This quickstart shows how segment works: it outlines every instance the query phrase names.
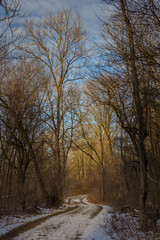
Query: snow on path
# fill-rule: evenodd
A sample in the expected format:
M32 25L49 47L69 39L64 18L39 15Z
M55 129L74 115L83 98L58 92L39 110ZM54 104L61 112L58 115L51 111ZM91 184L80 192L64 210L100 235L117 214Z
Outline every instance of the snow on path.
M111 231L111 226L106 226L106 218L108 218L108 220L111 216L111 214L107 214L108 210L110 212L112 208L107 206L103 206L103 210L96 216L95 217L85 229L84 233L83 234L79 239L84 240L109 240L113 239L107 233Z
M2 238L2 236L6 234L12 230L23 225L24 225L29 222L33 222L34 221L42 218L48 216L57 212L65 211L69 206L70 205L64 204L61 208L57 209L50 209L40 208L39 206L39 214L26 214L20 215L6 216L2 216L0 219L0 238Z
M52 217L31 230L25 232L14 238L14 240L65 240L80 239L105 240L111 240L104 231L103 227L104 213L106 215L107 207L102 210L97 216L93 216L100 210L99 206L92 204L88 204L84 196L79 196L79 199L75 198L74 201L70 199L69 201L76 202L78 203L78 208L71 211L67 213L64 213L60 215ZM83 202L84 200L84 204L82 204Z

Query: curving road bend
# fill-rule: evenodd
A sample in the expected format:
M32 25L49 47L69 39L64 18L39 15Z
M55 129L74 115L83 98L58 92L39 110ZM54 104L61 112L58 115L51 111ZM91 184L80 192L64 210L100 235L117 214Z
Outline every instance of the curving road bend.
M21 234L13 239L16 240L68 240L85 239L82 237L85 230L89 225L92 225L92 222L95 217L103 208L100 206L92 204L89 204L86 199L86 195L78 195L80 196L72 197L68 198L66 202L71 205L72 204L76 204L77 208L74 209L69 212L64 213L50 218L36 227Z

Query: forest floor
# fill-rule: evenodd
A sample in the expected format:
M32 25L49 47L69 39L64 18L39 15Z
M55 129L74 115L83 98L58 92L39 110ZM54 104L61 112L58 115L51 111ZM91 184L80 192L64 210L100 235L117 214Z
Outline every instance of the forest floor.
M0 219L0 239L7 240L12 240L10 239L19 240L81 240L79 239L86 240L131 240L159 240L160 238L152 232L143 233L140 229L139 224L137 218L132 216L129 214L122 214L114 211L111 207L99 205L88 203L86 195L78 195L80 196L71 197L65 200L67 201L62 208L58 210L48 210L42 214L37 215L33 216L14 217L10 218L8 216L8 221L4 218Z

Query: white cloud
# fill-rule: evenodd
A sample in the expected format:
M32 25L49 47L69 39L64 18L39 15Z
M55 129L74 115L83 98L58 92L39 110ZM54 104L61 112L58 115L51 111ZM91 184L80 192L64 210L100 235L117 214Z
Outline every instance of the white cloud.
M99 15L101 14L102 8L101 0L26 0L22 0L22 12L24 12L26 16L38 17L42 17L48 14L54 14L58 11L62 10L64 8L68 8L72 7L73 11L74 12L79 11L83 22L86 29L88 33L90 38L94 39L97 38L100 34L100 30L99 32L100 26L99 21L97 17L96 18L96 14Z

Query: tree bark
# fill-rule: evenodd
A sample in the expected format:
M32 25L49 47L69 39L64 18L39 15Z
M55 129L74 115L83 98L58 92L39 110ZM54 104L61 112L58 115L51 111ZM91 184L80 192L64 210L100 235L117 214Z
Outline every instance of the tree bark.
M41 175L40 170L38 166L36 158L33 159L36 172L37 178L38 178L42 193L42 194L45 198L47 204L49 204L49 195L47 191L46 190L44 182Z

